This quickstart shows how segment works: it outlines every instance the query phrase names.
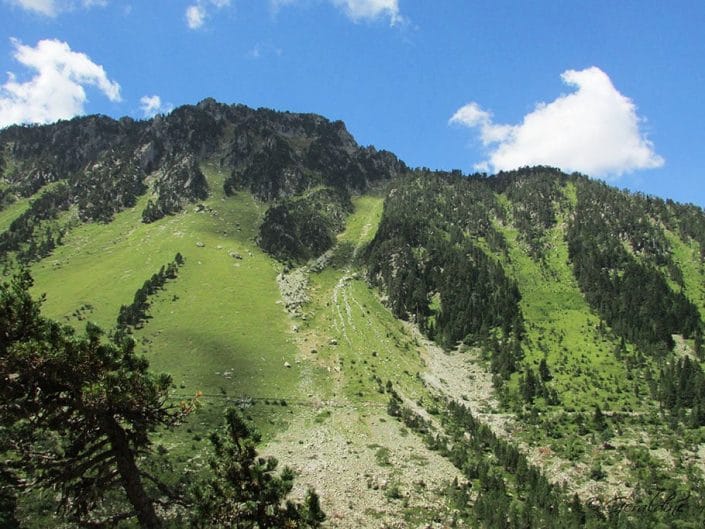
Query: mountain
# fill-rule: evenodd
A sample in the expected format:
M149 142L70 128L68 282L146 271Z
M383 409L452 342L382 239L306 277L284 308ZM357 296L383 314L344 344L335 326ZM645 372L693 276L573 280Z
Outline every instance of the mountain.
M617 189L585 176L546 167L524 168L491 176L409 168L392 153L358 145L342 124L317 116L225 105L209 100L145 121L89 116L45 126L11 127L0 132L0 257L6 277L24 265L34 278L33 296L45 295L41 313L80 331L91 321L114 336L129 333L154 370L172 374L171 400L190 399L199 391L201 405L182 428L155 431L150 441L169 457L177 475L192 476L207 472L208 437L227 405L237 405L264 436L259 448L295 470L294 498L302 498L310 485L318 491L330 527L701 527L705 521L705 381L703 347L705 308L705 212L698 207ZM16 512L28 527L45 526L57 497L37 490L18 496Z
M227 195L244 188L261 200L285 199L318 188L334 188L339 196L332 211L313 216L312 205L284 203L267 218L266 245L276 254L291 246L290 239L302 240L304 246L291 249L302 254L332 244L331 229L340 229L340 209L350 209L349 192L363 192L376 182L398 175L405 167L392 153L359 147L341 122L331 122L319 116L276 112L265 109L253 110L241 105L227 106L208 99L195 106L180 107L167 116L139 122L126 118L116 121L104 116L91 116L58 123L49 127L10 127L1 132L3 178L5 183L0 200L6 203L11 193L24 197L30 196L49 184L60 183L45 199L52 203L52 214L76 206L79 220L109 222L115 214L136 204L138 198L149 191L150 198L142 212L143 222L153 222L208 196L208 185L198 163L211 159L226 174L223 189ZM40 249L20 251L20 259L45 255L64 231L41 237ZM320 237L305 241L288 231L309 221L319 228ZM23 234L3 242L0 251L20 250L21 242L30 238ZM28 231L28 227L16 226L13 231ZM298 220L292 225L290 216Z

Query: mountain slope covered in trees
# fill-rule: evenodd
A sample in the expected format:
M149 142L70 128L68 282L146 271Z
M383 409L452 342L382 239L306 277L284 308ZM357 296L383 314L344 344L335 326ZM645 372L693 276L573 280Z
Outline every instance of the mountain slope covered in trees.
M705 320L705 214L701 208L617 189L583 175L540 166L487 176L409 168L391 153L358 146L342 124L317 116L225 105L209 100L145 121L91 116L39 127L13 127L0 131L0 253L6 306L24 298L38 327L36 357L23 356L20 337L1 353L9 407L3 408L0 448L9 464L0 465L0 504L7 522L32 527L113 518L114 523L186 525L186 516L178 508L139 512L110 473L107 430L90 439L26 403L52 393L40 370L31 377L25 371L59 349L107 370L106 377L69 374L51 390L83 403L125 377L169 407L198 405L177 428L160 415L152 428L118 419L133 436L137 466L155 479L145 486L157 507L167 498L196 501L214 528L226 523L241 501L266 503L265 498L238 498L236 481L250 479L222 458L253 457L252 423L264 433L260 448L294 467L272 482L269 511L275 523L320 523L325 510L329 527L416 526L429 523L484 527L701 527L705 462L705 383L703 343ZM84 471L37 474L38 448L57 465L76 460L81 449L98 459ZM45 295L40 310L14 288L24 268L34 277L33 295ZM124 393L114 392L84 408L99 418L102 404L130 406ZM242 415L228 415L226 434L213 434L229 405L240 409ZM175 487L173 475L183 475L190 492ZM2 314L8 330L17 323L10 309ZM288 492L300 504L289 508L283 498ZM170 373L170 378L152 378L151 370Z

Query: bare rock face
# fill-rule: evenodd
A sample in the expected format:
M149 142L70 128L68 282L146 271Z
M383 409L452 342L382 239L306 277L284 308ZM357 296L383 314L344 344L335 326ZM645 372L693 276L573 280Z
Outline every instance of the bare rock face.
M225 192L247 190L264 200L274 200L294 196L321 184L345 191L362 191L372 182L391 178L406 168L393 154L368 148L361 149L340 121L332 122L320 116L249 108L243 105L225 105L207 98L196 105L186 105L147 121L136 121L130 118L115 120L105 116L87 116L42 126L12 126L0 131L0 175L9 185L0 198L32 195L48 183L65 180L69 185L71 200L78 206L82 220L109 221L115 213L134 205L138 197L151 190L153 195L143 214L143 222L150 222L179 211L187 204L208 197L208 186L201 169L202 162L217 160L221 169L230 174L224 183Z
M143 213L143 222L152 222L172 213L182 210L186 203L205 199L208 195L208 185L195 156L187 154L175 160L165 168L159 171L154 181L153 188L156 198L154 202L150 199Z

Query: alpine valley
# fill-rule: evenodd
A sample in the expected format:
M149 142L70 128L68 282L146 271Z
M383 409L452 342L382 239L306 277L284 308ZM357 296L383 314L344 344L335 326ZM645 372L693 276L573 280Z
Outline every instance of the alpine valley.
M0 131L0 453L0 526L16 528L134 527L527 528L705 528L705 212L697 206L620 190L581 174L566 174L551 167L531 167L489 176L409 167L392 153L359 146L343 124L318 116L226 105L210 99L144 121L88 116L42 126L12 126Z

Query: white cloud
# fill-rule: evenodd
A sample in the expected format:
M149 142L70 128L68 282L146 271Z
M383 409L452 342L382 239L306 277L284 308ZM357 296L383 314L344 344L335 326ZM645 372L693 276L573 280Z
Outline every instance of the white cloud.
M187 24L190 29L197 29L203 26L205 19L206 14L204 8L200 5L192 5L186 8L186 16Z
M393 26L403 21L398 4L398 0L332 0L333 4L340 8L354 21L359 21L365 19L369 20L381 17L389 17L390 23Z
M231 4L231 0L197 0L195 3L187 7L185 14L187 24L189 28L194 30L203 27L209 15L209 8L221 9L227 7Z
M94 63L86 54L72 51L67 43L56 40L40 40L35 47L25 45L15 39L10 40L15 49L14 57L20 64L35 72L34 76L26 82L19 82L14 73L9 73L7 82L0 87L0 127L18 123L45 123L72 117L84 113L84 105L87 99L84 86L94 86L110 100L115 102L120 101L120 87L118 83L109 79L103 67Z
M55 0L10 0L11 3L23 9L51 17L56 16L57 12L57 8Z
M72 0L5 0L23 9L39 14L51 17L57 16L60 12L73 9L77 2ZM90 8L94 6L98 6L103 7L107 5L107 0L81 0L80 5L85 8Z
M634 170L661 167L665 160L655 152L653 145L639 129L644 120L638 116L634 103L616 89L607 74L595 66L581 71L569 70L561 75L564 84L576 88L573 92L559 97L550 103L540 103L516 125L494 124L491 114L474 102L461 107L451 118L449 122L479 129L480 138L488 153L488 159L476 165L476 169L508 170L527 165L552 165L567 171L577 171L600 177L617 176Z
M389 17L390 25L394 26L402 23L406 20L401 14L399 7L398 0L326 0L345 13L352 21L357 22L364 20L372 20L385 17ZM281 7L300 3L304 0L270 0L270 5L273 12L277 13Z
M170 104L164 104L159 96L157 95L148 96L146 95L140 98L140 109L142 110L144 118L150 118L156 115L170 112L174 107Z
M258 43L246 53L246 58L256 60L266 56L282 56L283 52L281 48L277 47L270 43Z

